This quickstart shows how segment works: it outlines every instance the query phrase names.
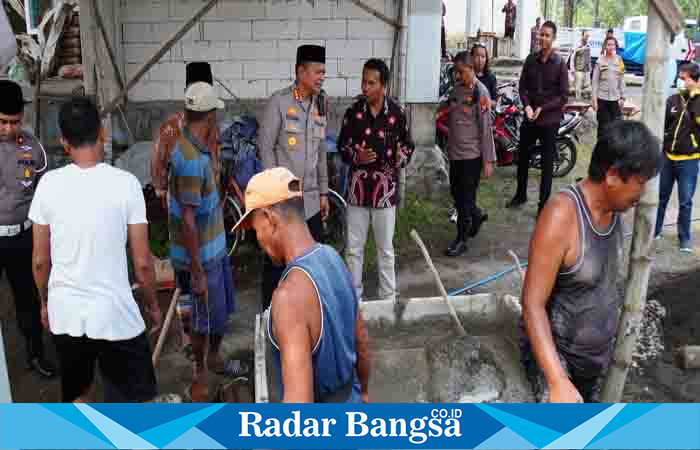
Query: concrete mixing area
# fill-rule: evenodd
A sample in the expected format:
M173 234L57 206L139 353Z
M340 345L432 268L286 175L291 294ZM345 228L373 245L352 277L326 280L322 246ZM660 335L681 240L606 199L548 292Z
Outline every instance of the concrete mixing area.
M404 300L399 304L389 301L363 302L361 308L370 337L372 367L369 394L372 403L425 403L532 402L533 397L521 365L517 341L517 323L520 313L519 299L506 295L483 294L450 298L468 335L460 338L443 298L420 298ZM265 316L259 313L256 318L255 377L256 402L276 402L280 400L279 375L271 359Z

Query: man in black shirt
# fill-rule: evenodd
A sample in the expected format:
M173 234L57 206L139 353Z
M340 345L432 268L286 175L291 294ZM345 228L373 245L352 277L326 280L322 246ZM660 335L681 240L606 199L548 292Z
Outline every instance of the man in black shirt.
M528 56L524 65L519 82L519 93L524 106L526 116L521 128L518 164L518 184L516 194L507 206L511 208L519 207L527 201L527 188L529 164L532 149L538 138L542 145L542 174L538 212L542 210L551 193L556 135L562 118L563 108L567 101L569 87L567 64L554 50L552 45L556 37L557 27L553 22L547 21L541 27L539 37L542 49L537 53Z

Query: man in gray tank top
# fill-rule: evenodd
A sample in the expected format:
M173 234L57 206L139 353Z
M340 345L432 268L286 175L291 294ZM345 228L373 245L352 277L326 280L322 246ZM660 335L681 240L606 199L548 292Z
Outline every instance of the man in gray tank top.
M597 402L602 382L612 359L623 299L616 287L623 246L623 238L620 213L637 205L647 181L658 174L661 161L660 143L644 124L637 122L619 121L610 125L609 132L595 146L586 179L577 185L566 188L546 205L538 220L530 243L529 264L523 288L523 315L521 323L521 350L523 362L538 401L561 402Z

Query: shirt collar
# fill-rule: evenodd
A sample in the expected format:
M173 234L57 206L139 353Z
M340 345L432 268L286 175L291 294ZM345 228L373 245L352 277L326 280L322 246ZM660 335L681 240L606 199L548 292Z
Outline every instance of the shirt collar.
M382 112L386 115L388 115L389 111L388 96L385 95L384 101L384 105L382 109L381 111L380 109L380 116ZM363 111L365 114L369 114L369 110L368 101L365 99L363 107Z

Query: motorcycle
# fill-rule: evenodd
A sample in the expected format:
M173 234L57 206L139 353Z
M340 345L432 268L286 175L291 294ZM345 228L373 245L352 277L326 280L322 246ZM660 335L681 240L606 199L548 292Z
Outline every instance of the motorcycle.
M510 82L498 86L498 95L495 108L491 110L493 132L497 158L498 167L513 165L518 159L517 154L520 141L520 129L525 116L522 104L515 88L517 82ZM557 133L553 177L565 177L575 166L577 158L577 149L576 144L579 140L575 130L581 125L583 117L581 113L575 112L566 112L563 117ZM449 132L448 117L448 101L449 91L447 91L441 100L441 106L438 111L436 122L437 138L438 144L447 160L447 141ZM542 166L541 155L542 144L538 141L531 152L530 167L541 170ZM506 89L513 91L510 96L505 93Z

